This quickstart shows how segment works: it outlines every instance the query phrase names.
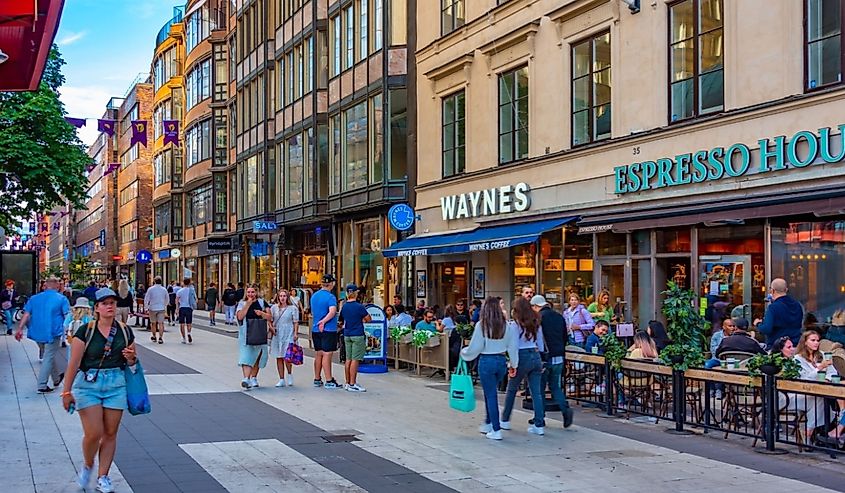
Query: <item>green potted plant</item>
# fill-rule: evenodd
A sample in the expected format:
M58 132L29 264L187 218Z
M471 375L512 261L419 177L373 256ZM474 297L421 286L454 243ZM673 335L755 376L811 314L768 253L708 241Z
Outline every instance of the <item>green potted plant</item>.
M411 344L417 348L429 347L433 347L439 344L439 334L425 330L413 330L411 338ZM435 344L433 340L436 340L436 344Z
M469 339L471 338L475 328L474 325L467 323L461 323L457 324L454 330L457 332L462 339Z
M626 355L627 351L625 347L613 333L608 333L600 338L600 344L603 350L603 354L606 360L615 371L619 371L621 368L621 362Z
M771 354L758 354L749 359L746 365L747 370L751 378L757 377L763 374L770 375L777 375L781 378L788 379L797 379L800 375L801 368L799 363L795 360L791 358L785 358L781 353L775 353Z
M667 333L672 342L661 351L660 360L665 364L671 365L674 369L683 371L691 367L699 367L704 365L704 356L703 352L704 342L703 329L706 323L704 318L694 306L695 294L692 290L683 289L673 282L668 281L666 290L661 293L665 296L663 303L662 310L667 320Z

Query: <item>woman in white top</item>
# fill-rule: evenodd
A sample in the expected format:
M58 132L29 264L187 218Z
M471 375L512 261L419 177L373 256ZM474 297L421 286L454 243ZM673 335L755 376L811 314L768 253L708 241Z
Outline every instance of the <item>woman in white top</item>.
M825 379L829 380L832 375L836 375L837 371L832 364L832 360L824 360L822 354L819 350L820 334L813 330L808 330L802 333L793 358L801 365L800 379L817 381L820 373L825 373ZM789 405L789 409L806 410L807 424L807 429L811 430L819 426L827 425L824 421L824 409L825 403L823 398L809 395L796 396L795 403ZM799 402L801 397L805 399L804 403Z
M296 343L297 339L299 319L299 309L292 301L287 290L278 291L271 307L272 320L275 333L271 341L270 351L275 357L280 380L275 387L293 386L292 363L285 359L288 346L292 343Z
M545 409L544 394L541 384L543 372L543 364L540 356L540 352L545 352L545 344L540 323L539 314L533 310L529 301L523 297L519 297L514 302L513 321L508 324L515 327L518 337L519 358L515 376L513 374L508 382L504 408L502 415L501 428L508 430L512 427L509 422L517 391L523 380L527 380L532 399L534 414L534 421L528 429L529 434L544 435L544 423Z
M461 350L461 357L468 362L478 358L478 372L484 394L486 413L485 423L478 428L489 439L502 440L498 403L498 385L508 372L516 373L515 368L519 365L518 336L516 327L507 323L497 298L488 296L482 307L480 317L468 346ZM507 370L508 364L505 357L506 351L509 357L511 369Z

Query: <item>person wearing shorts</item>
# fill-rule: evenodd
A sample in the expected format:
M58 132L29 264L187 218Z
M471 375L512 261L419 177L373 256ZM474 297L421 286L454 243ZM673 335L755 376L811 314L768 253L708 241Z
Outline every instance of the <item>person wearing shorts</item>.
M152 286L145 292L144 299L144 305L148 310L151 335L151 340L159 344L163 344L164 323L165 317L165 311L169 302L169 295L166 288L163 285L163 281L160 277L156 277Z
M365 388L357 384L357 376L359 364L363 359L366 351L366 336L364 324L371 321L371 317L365 307L358 301L359 289L355 284L348 284L346 288L347 298L341 309L340 317L343 322L343 332L346 355L345 368L345 389L350 392L366 392Z
M64 390L61 394L63 407L70 412L78 411L84 432L82 442L83 464L78 476L78 485L85 491L91 478L95 457L99 455L97 491L107 493L115 491L108 474L116 451L118 431L123 412L127 407L127 391L124 370L128 365L131 369L136 364L135 339L131 329L115 319L118 296L110 288L103 288L97 291L94 309L97 315L97 321L80 326L71 342L71 354L66 371L69 377L65 379Z
M334 389L340 387L332 375L332 361L333 353L338 349L337 320L337 300L332 291L335 285L335 279L332 275L328 274L323 276L321 283L321 289L311 296L311 308L313 316L312 341L315 350L314 373L314 387L322 386L327 389ZM324 384L321 375L326 375Z
M193 340L191 335L193 310L197 307L197 298L196 293L191 284L191 279L185 278L183 281L183 287L177 291L176 295L178 308L178 319L180 326L180 331L183 344L192 344Z

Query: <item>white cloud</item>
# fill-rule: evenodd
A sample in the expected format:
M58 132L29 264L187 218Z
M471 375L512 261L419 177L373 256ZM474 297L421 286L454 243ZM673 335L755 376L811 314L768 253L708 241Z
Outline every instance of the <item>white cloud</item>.
M75 33L71 31L65 34L59 39L57 40L57 44L63 47L68 46L75 43L80 40L87 35L87 31L83 31Z
M85 127L77 130L77 134L86 145L92 144L96 139L98 135L96 119L102 116L109 100L113 95L108 88L100 86L63 86L60 90L61 94L60 99L64 103L68 116L78 118L88 118Z

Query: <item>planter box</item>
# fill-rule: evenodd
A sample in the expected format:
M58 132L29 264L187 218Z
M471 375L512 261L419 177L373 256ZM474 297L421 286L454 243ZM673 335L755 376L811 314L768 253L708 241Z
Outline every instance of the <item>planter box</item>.
M389 337L387 341L386 354L387 359L396 359L397 349L397 344L395 340Z
M417 352L416 348L409 344L399 342L396 347L396 359L397 363L402 362L415 365L417 364Z
M450 377L449 366L449 355L448 334L439 334L438 338L431 338L439 341L438 345L430 347L425 347L418 350L418 357L419 367L426 367L436 369L444 370L445 375L445 379L448 383ZM418 374L421 373L418 367Z

